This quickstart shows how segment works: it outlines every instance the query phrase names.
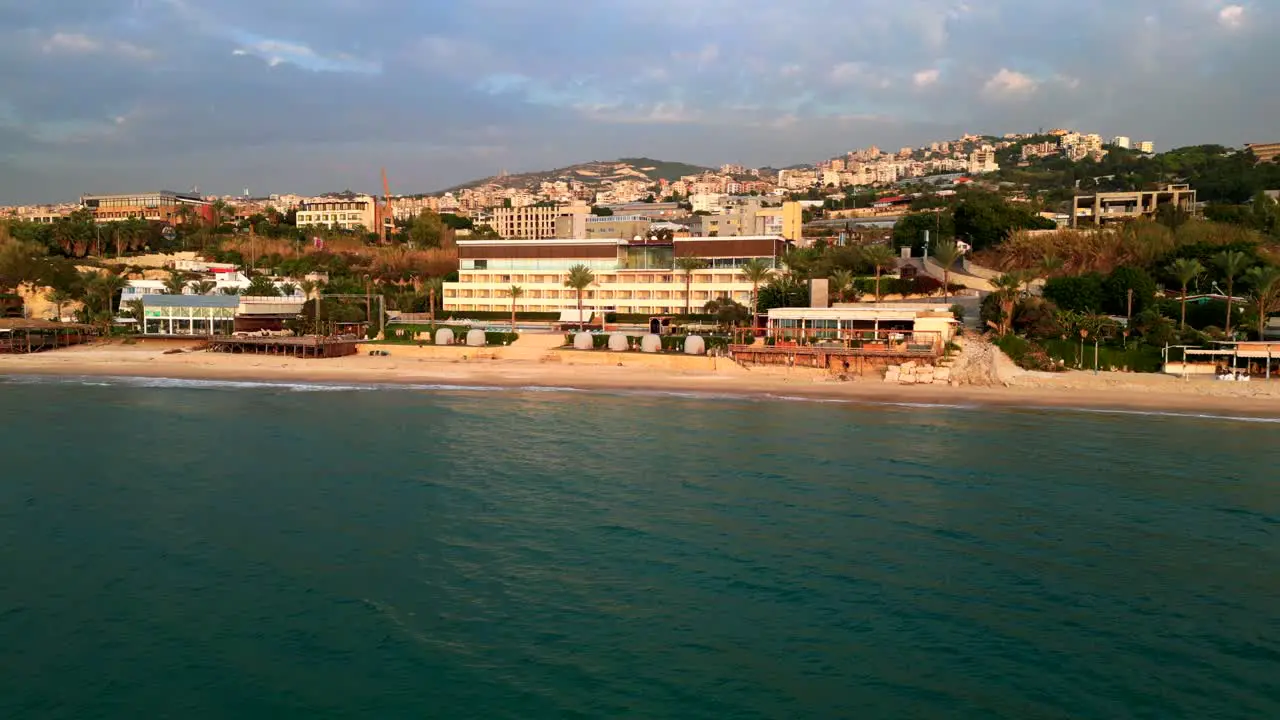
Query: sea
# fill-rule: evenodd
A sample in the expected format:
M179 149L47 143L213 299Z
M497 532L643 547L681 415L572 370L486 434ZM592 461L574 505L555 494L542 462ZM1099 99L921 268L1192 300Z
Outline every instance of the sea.
M1280 719L1280 422L1267 418L808 401L794 398L427 386L347 386L100 378L1 377L0 382L0 719L235 718L781 718Z

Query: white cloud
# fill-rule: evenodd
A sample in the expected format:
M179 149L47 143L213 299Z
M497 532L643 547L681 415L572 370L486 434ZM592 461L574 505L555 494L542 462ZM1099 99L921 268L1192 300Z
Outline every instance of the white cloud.
M863 62L843 62L834 66L828 75L830 81L839 85L858 85L885 89L891 86L892 82L887 75L875 72L869 65Z
M1006 68L1002 68L984 84L983 90L984 94L994 97L1016 97L1029 95L1038 88L1038 82L1028 75Z
M913 83L916 87L921 88L928 87L936 84L940 78L940 69L932 68L916 72L913 76Z
M1234 29L1242 26L1245 18L1245 9L1242 5L1232 4L1224 7L1219 11L1217 16L1220 24L1226 27Z
M100 42L86 35L79 33L67 33L57 32L42 44L42 48L45 53L85 54L96 52L102 47Z
M84 55L103 53L112 54L132 60L150 60L156 55L153 51L124 41L106 42L82 33L72 33L56 32L40 45L45 54Z

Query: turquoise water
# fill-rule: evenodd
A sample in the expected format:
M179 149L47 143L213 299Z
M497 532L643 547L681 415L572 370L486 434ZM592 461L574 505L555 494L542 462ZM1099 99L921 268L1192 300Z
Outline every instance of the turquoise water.
M293 387L155 381L0 379L0 717L7 718L1209 718L1280 718L1280 424L1136 415L878 406L561 392Z

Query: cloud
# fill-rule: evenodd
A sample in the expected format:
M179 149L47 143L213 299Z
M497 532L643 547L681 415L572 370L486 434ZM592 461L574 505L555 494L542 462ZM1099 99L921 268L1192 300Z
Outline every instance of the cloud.
M1002 67L997 73L987 80L983 87L983 93L990 97L1005 98L1025 96L1034 93L1040 84L1036 80L1025 74Z
M309 191L378 186L377 168L386 165L397 189L427 191L505 169L535 169L593 158L643 155L716 165L726 161L781 166L820 159L861 143L896 147L977 132L1001 132L1057 126L1154 139L1162 148L1202 142L1233 144L1266 139L1280 108L1272 77L1280 49L1267 41L1280 29L1280 3L1242 0L1036 0L805 0L803 11L775 0L613 0L605 2L486 0L449 4L404 0L312 0L303 13L294 0L62 0L0 4L0 157L0 198L36 200L51 187L70 198L83 189L198 185L209 190ZM598 46L564 40L586 33Z
M68 55L85 55L107 53L134 60L150 60L156 56L153 51L123 40L103 41L82 33L56 32L41 44L41 48L45 54Z
M1226 27L1234 29L1242 26L1245 19L1245 10L1243 6L1236 4L1224 6L1218 13L1218 19L1219 23Z
M916 87L921 88L928 87L934 85L939 81L941 73L939 69L933 68L916 72L913 76L913 83Z

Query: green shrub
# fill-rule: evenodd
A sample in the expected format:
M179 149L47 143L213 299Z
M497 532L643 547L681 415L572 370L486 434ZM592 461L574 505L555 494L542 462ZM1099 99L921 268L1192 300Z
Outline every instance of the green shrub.
M1015 335L1010 334L996 340L996 345L1003 351L1021 368L1034 371L1053 372L1063 370L1054 359L1048 354L1044 348L1029 340Z
M1163 357L1161 348L1144 343L1130 342L1127 348L1122 345L1109 342L1098 346L1098 369L1104 371L1127 369L1134 372L1155 373L1162 369ZM1094 368L1094 344L1086 339L1083 348L1083 357L1081 357L1081 345L1078 340L1064 339L1045 340L1043 345L1050 357L1063 362L1067 366L1089 370Z

